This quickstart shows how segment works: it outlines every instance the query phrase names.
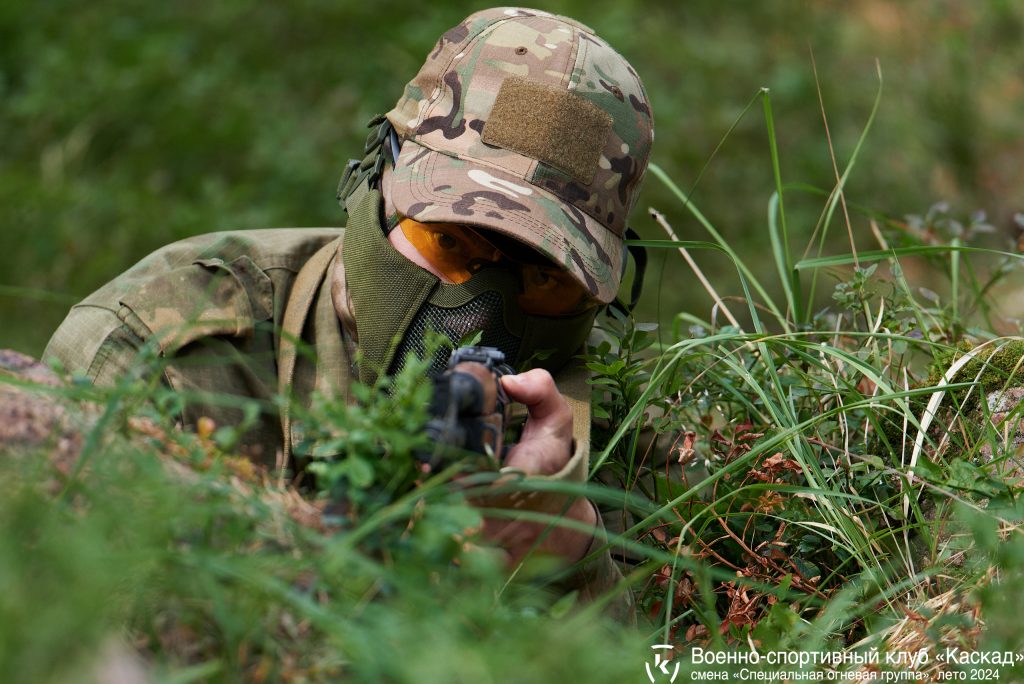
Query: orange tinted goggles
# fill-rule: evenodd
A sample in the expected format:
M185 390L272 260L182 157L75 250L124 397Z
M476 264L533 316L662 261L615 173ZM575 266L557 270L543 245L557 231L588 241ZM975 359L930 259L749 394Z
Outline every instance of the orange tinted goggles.
M464 283L484 267L497 264L516 269L520 277L521 291L517 299L520 308L529 315L562 316L578 313L596 305L585 288L568 273L525 246L506 239L485 237L472 228L460 224L442 223L423 223L404 217L398 225L408 240L424 258L448 280L457 284Z

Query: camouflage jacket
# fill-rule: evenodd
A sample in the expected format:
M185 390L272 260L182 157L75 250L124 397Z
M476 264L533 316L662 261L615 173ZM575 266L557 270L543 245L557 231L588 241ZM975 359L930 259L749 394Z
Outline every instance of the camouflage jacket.
M82 375L97 385L113 386L160 364L164 382L185 399L182 422L193 427L201 416L209 417L218 425L237 425L243 421L243 402L256 400L262 408L254 425L243 435L240 446L252 459L271 467L276 466L276 453L282 442L281 422L274 399L278 392L277 357L285 308L299 272L316 252L340 241L343 232L338 229L279 229L214 233L191 238L161 248L72 308L44 351L44 359L57 358L70 373ZM324 369L350 365L336 316L330 325L316 325L322 308L331 306L330 296L320 298L307 329ZM299 364L295 386L302 387L311 380L309 364Z
M238 445L251 459L273 469L288 466L281 455L284 438L279 401L281 357L291 340L282 339L281 329L302 329L301 338L316 355L296 354L290 385L297 402L308 402L315 391L329 397L347 396L353 373L352 341L339 321L331 296L331 276L345 231L335 228L292 228L211 233L179 241L158 250L72 308L46 347L43 359L57 359L67 371L99 385L114 386L152 370L157 363L164 382L184 399L181 421L191 428L204 416L221 425L241 424L247 406L256 401L261 411ZM597 553L564 585L587 598L603 593L622 577L607 551ZM551 478L578 481L586 476L589 453L582 443L566 468ZM317 453L317 445L302 438L300 425L290 424L292 455L300 458ZM631 616L631 599L624 591L612 611L622 617ZM600 549L603 533L597 533L591 548ZM289 328L285 319L298 317L299 326Z

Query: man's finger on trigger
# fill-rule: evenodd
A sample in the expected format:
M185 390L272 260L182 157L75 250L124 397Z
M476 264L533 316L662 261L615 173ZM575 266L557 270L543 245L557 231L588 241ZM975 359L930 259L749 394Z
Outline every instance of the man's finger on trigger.
M511 398L527 406L530 417L536 419L542 419L554 417L571 417L571 412L565 399L559 392L550 373L542 369L534 369L515 376L505 376L501 378L504 387Z

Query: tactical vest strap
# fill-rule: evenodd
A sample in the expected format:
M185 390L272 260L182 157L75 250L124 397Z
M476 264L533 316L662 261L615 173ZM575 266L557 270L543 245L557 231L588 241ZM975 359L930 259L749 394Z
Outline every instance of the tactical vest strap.
M573 422L574 455L562 475L567 481L582 482L587 480L589 473L591 418L591 385L587 382L591 374L583 362L572 364L557 375L558 388L565 398L571 410Z
M317 294L322 278L326 277L327 268L338 249L338 241L335 240L324 246L310 258L300 271L290 293L282 321L282 329L280 341L278 370L279 390L285 400L281 410L283 456L282 465L283 469L289 465L292 453L292 442L290 404L293 400L292 391L298 348L312 303Z

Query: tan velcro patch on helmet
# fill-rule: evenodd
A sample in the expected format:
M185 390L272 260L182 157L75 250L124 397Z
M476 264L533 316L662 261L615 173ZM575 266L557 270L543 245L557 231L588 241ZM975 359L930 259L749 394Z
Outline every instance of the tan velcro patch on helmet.
M612 119L610 115L588 100L563 88L519 77L508 77L503 81L481 136L482 142L523 154L555 168L585 185L592 183L603 148L612 129Z

